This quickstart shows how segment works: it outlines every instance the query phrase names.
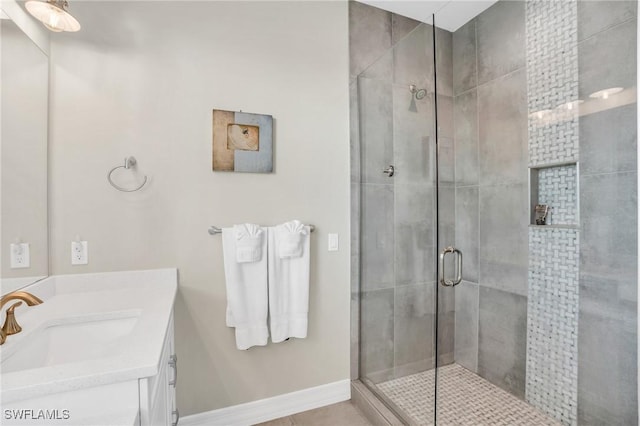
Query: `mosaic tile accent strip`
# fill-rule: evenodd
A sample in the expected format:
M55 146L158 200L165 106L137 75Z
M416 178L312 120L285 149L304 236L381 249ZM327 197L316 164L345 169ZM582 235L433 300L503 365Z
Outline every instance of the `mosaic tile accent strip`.
M578 65L577 42L577 0L561 0L557 1L539 0L526 0L526 52L529 123L529 164L533 166L578 160Z
M551 209L547 223L551 225L556 224L566 224L577 225L577 214L578 210L577 191L577 180L576 165L563 166L539 169L538 174L538 203L548 205Z
M526 400L568 426L577 424L578 336L579 248L579 231L575 229L540 227L531 227L529 231L529 282L527 338Z
M438 425L481 426L486 425L503 426L559 425L558 423L535 408L498 387L458 364L452 364L438 369ZM434 369L378 384L378 388L413 419L418 425L433 425L434 413Z
M577 229L531 227L529 231L529 257L526 397L530 403L566 425L576 424L577 414L578 258L579 252ZM529 120L529 165L542 167L564 162L577 162L579 154L577 20L577 0L526 0L526 53ZM565 167L553 167L538 170L538 202L552 207L550 224L578 224L577 178L575 166Z

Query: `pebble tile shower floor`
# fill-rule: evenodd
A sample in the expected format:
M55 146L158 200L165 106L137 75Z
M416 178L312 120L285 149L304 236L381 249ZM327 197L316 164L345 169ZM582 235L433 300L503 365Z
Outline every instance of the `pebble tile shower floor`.
M557 426L561 424L537 409L457 364L440 367L438 374L438 425L482 426L480 425L503 426L523 425L521 426L544 425ZM421 425L433 425L434 411L434 370L427 371L377 384L380 390L417 423Z

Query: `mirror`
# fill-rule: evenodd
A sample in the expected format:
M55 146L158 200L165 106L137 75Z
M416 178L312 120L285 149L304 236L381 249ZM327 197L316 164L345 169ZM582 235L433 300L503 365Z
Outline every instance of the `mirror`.
M0 63L1 130L0 143L0 237L1 270L0 293L5 294L48 276L47 161L48 109L48 57L5 13L0 11L0 51L2 56Z

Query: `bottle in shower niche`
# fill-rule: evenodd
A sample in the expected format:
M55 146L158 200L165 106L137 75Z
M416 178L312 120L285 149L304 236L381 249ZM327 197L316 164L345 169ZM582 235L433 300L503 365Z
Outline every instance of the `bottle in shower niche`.
M538 204L535 208L535 221L536 225L547 225L550 221L550 210L548 205L542 204Z

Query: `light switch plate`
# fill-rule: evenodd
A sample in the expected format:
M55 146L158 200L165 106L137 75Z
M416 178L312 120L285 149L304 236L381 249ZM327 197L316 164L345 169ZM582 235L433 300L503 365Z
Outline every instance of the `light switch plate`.
M13 269L22 268L26 268L30 267L30 249L28 243L15 243L10 245L10 267Z
M73 241L71 244L71 265L84 265L88 264L88 241Z
M339 247L339 235L334 233L332 234L328 234L328 251L338 251Z

